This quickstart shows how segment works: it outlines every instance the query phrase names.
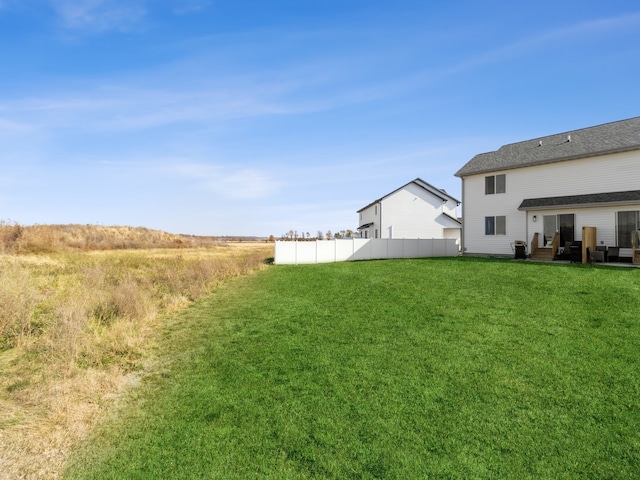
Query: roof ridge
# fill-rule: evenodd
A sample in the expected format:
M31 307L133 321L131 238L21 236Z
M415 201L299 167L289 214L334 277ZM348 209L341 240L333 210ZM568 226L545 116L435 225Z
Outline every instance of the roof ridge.
M454 174L459 177L470 175L563 161L632 150L640 149L640 116L597 125L529 139L503 145L496 150L475 155L472 159ZM555 140L566 136L565 141L559 142Z

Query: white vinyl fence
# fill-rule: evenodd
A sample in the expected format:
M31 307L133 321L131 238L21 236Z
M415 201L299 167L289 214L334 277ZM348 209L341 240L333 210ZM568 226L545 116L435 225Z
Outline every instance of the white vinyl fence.
M322 240L300 242L296 241L275 241L275 264L301 264L324 263L356 260L402 258L451 257L459 255L459 247L456 239L369 239L354 238L350 239Z

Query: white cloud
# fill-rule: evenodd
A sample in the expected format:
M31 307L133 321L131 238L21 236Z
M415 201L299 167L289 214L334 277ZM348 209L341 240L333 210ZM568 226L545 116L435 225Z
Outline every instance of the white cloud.
M25 133L33 130L29 125L18 122L7 120L0 118L0 135L7 134L14 134Z
M235 169L229 166L221 166L212 164L191 162L183 159L165 160L164 166L152 168L162 174L190 180L194 182L197 187L217 195L225 199L244 200L253 200L267 198L278 192L283 185L266 172L256 168L243 168Z
M84 91L64 92L46 92L40 96L0 102L0 126L21 125L44 129L73 128L80 130L109 131L139 130L189 122L207 123L231 119L284 114L290 110L283 101L268 92L255 90L250 84L244 87L214 87L195 89L181 88L150 91L133 86L88 88Z
M229 198L241 200L254 200L268 197L277 192L280 186L278 182L265 173L261 171L253 169L245 169L222 175L213 181L208 183L208 187Z
M145 16L146 12L140 0L49 0L50 4L67 29L100 32L111 30L128 30L141 19Z
M175 14L180 15L184 15L199 12L207 8L211 5L211 0L178 0L173 10Z

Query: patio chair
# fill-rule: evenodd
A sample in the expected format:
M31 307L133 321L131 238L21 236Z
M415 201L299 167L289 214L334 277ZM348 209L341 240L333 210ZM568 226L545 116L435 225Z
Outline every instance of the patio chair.
M608 247L605 245L598 245L597 247L596 245L596 250L599 251L604 252L604 262L608 262Z
M592 250L589 248L587 248L587 257L589 260L591 264L598 262L603 263L604 263L604 251L600 250Z
M608 258L609 262L618 262L619 260L619 247L608 247Z

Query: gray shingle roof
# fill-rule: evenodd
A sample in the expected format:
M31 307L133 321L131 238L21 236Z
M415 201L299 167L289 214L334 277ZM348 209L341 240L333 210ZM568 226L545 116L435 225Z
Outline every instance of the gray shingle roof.
M637 204L640 200L640 189L634 191L630 191L577 195L539 198L524 199L518 208L520 210L525 210L575 206L587 206Z
M548 136L502 146L496 151L476 155L454 175L459 177L470 175L575 159L640 149L640 116L629 119Z

